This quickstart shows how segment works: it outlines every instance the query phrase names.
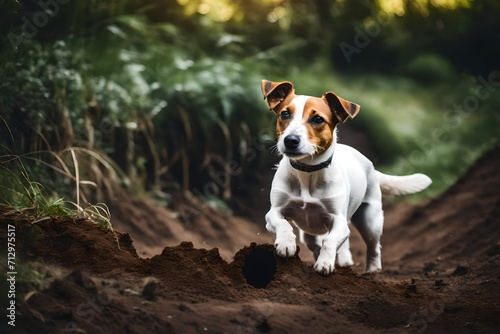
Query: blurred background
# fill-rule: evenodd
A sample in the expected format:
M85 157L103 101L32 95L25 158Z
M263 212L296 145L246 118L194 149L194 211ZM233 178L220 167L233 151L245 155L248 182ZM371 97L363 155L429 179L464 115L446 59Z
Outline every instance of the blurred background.
M336 0L155 0L90 1L64 0L2 0L0 6L0 200L17 208L42 201L64 206L63 199L81 206L102 201L118 186L136 194L148 194L168 205L175 201L174 194L190 196L223 210L251 211L255 202L266 207L273 164L279 161L275 151L274 114L268 111L260 91L260 80L293 81L298 94L321 96L327 90L361 105L359 117L341 126L338 138L365 153L381 170L395 174L425 172L435 181L424 197L439 195L482 153L498 143L500 119L500 3L496 0L368 0L358 1Z

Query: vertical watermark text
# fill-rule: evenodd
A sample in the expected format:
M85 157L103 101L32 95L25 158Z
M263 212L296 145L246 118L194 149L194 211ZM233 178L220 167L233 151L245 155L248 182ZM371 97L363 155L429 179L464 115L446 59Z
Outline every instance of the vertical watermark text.
M16 315L16 277L17 273L16 268L16 253L15 255L16 230L15 225L8 224L7 237L7 270L6 277L8 290L7 291L7 298L8 302L7 311L7 321L8 325L15 327Z

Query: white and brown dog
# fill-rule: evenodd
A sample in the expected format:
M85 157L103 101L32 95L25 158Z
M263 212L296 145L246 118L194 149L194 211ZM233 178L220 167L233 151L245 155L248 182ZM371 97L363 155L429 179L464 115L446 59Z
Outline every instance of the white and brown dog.
M261 89L270 109L277 114L276 128L278 136L277 148L283 157L279 164L273 180L270 198L272 207L265 217L267 230L276 235L275 247L278 255L284 257L293 256L296 252L296 238L290 221L298 227L300 238L313 253L316 261L314 265L315 270L323 275L333 273L335 263L341 266L349 266L353 264L349 243L350 232L348 224L349 219L359 231L367 246L366 272L370 273L381 269L381 250L380 239L383 229L382 194L407 194L421 191L431 184L431 179L422 173L405 176L390 176L375 170L372 162L352 147L337 143L336 125L356 116L360 109L358 105L342 99L332 92L327 92L320 98L295 94L292 82L271 82L263 79Z

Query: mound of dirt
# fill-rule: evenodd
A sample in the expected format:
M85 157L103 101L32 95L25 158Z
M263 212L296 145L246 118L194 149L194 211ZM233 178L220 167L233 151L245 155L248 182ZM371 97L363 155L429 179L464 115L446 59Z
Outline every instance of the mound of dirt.
M117 333L227 333L283 332L298 333L318 332L335 333L396 333L409 332L498 333L500 308L500 199L499 188L500 148L486 154L452 187L440 197L416 207L401 203L386 208L386 228L383 240L383 272L372 275L360 275L362 264L351 268L337 268L333 275L324 278L313 271L307 250L289 259L276 258L273 246L258 240L259 226L242 218L237 218L197 206L189 226L181 225L173 216L174 212L160 207L152 201L138 201L128 208L128 233L121 233L120 217L114 216L115 233L89 220L48 219L34 223L4 207L0 207L2 245L5 245L7 224L16 224L16 246L18 261L44 264L52 268L43 286L18 294L16 330L22 333L56 333L63 332L86 333L110 332ZM365 248L354 235L352 242L355 261L360 261ZM162 250L149 258L140 252L156 250L163 243ZM241 242L246 244L229 259L227 255ZM204 241L220 248L205 249ZM125 194L114 205L124 204ZM154 245L147 249L150 238ZM5 321L0 325L10 330ZM160 227L153 227L156 218ZM143 250L135 251L140 243Z
M470 273L479 275L482 271L483 267L496 266L495 253L500 244L500 159L500 148L495 148L482 156L458 181L443 194L429 203L409 210L388 210L387 223L384 233L384 255L386 259L386 267L405 273L424 268L424 263L418 261L435 264L433 271L452 272L460 263L468 262L470 266ZM396 245L387 245L395 241Z
M172 200L172 209L166 208L151 198L145 197L139 198L118 187L113 191L113 195L106 201L112 214L112 220L114 228L120 231L128 233L133 236L135 246L140 257L151 257L161 252L165 246L173 246L189 239L197 248L207 248L218 247L221 255L226 261L230 261L235 253L250 242L265 243L273 242L272 238L265 229L264 219L262 214L262 222L256 223L238 216L229 215L215 209L195 198L181 194L174 194Z

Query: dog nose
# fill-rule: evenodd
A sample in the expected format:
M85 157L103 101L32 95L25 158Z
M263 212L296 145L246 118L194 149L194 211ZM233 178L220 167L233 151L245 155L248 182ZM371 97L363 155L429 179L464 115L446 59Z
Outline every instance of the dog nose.
M284 144L287 149L295 149L299 146L300 142L300 138L298 136L294 135L289 135L284 138Z

